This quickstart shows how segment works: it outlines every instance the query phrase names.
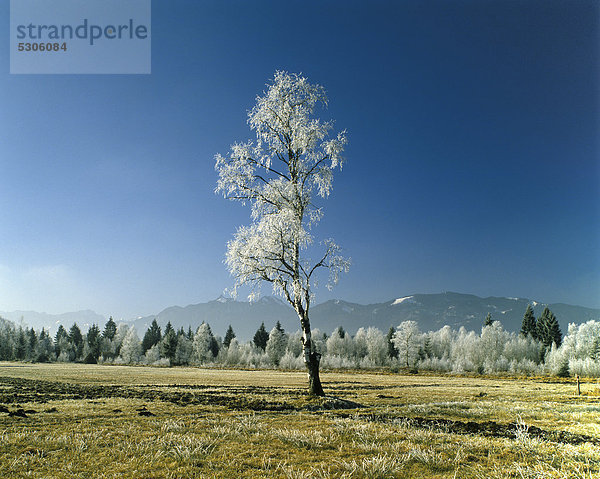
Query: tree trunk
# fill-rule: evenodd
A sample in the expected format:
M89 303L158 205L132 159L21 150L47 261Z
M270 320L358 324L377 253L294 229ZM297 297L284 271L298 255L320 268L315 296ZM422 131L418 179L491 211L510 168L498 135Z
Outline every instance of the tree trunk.
M297 308L302 310L299 313L303 335L302 338L304 361L308 373L309 387L309 394L317 396L325 396L320 379L319 372L320 360L321 356L318 352L314 350L314 345L312 341L312 337L310 324L308 316L305 311L300 308Z
M321 355L314 351L309 355L309 362L306 364L308 372L309 386L309 394L316 396L325 396L320 379L319 372L320 356Z

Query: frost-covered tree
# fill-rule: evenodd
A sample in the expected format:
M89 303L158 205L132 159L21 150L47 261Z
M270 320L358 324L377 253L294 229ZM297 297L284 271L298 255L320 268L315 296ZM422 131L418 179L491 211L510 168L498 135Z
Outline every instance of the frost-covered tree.
M203 322L198 328L193 341L193 356L195 361L202 363L212 360L216 355L215 352L215 345L216 341L210 327L207 323Z
M222 193L225 198L250 203L252 208L252 225L238 228L233 240L228 243L226 261L230 272L235 278L235 286L252 285L252 298L259 293L260 285L264 282L271 283L274 292L287 300L298 315L303 335L302 339L304 360L308 373L310 394L324 395L319 375L320 356L313 344L309 313L316 272L322 268L329 269L329 287L337 282L339 273L348 269L350 263L339 255L339 248L333 240L325 240L318 249L310 232L322 217L322 210L315 203L315 195L326 198L332 189L333 171L342 165L342 153L347 140L345 130L332 138L327 138L334 126L331 121L321 121L312 115L318 104L327 105L327 97L323 86L309 83L303 76L277 71L266 92L256 98L256 104L248 113L248 124L256 134L256 142L235 143L227 156L216 155L216 169L219 175L216 191Z
M288 353L295 358L298 358L302 353L302 334L300 330L298 330L293 333L289 333L287 348L287 353Z
M271 330L269 334L269 338L266 345L265 351L272 363L276 366L278 366L281 359L284 355L286 351L288 339L287 337L281 328L276 326Z
M403 321L397 328L394 338L394 342L395 346L398 351L398 359L407 367L414 366L418 358L418 353L421 346L421 335L417 323L414 321Z
M364 327L360 327L357 331L353 338L353 350L355 358L358 360L362 359L367 356L368 352L367 339L367 332Z
M177 345L175 353L174 364L181 365L188 365L191 359L193 351L193 344L191 340L189 340L186 334L179 334L177 337Z
M141 343L136 330L134 326L131 326L127 331L122 343L120 350L120 356L123 362L127 364L130 364L139 362L142 354L141 349Z
M334 356L351 359L354 355L354 343L350 335L344 332L343 328L338 327L333 332L326 342L327 350L329 356Z
M366 338L368 355L367 356L372 363L377 366L380 366L385 364L388 351L387 337L378 329L370 326L367 330Z

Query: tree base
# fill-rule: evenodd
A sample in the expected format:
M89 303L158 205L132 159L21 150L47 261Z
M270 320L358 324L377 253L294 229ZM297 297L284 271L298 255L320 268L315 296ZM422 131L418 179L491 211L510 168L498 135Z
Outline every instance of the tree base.
M308 363L306 364L308 372L309 384L309 394L315 396L323 397L325 396L320 379L319 372L320 356L317 352L312 352L309 357Z

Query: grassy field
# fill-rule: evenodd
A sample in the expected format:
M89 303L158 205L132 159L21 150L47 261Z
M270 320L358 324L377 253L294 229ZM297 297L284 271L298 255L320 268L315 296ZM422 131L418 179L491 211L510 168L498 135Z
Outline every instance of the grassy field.
M306 374L294 372L224 370L185 368L161 369L156 368L82 365L0 363L0 475L4 478L297 478L600 478L600 398L596 383L582 383L582 396L576 396L573 382L549 382L543 378L525 379L362 373L322 373L328 399L309 398L305 393Z

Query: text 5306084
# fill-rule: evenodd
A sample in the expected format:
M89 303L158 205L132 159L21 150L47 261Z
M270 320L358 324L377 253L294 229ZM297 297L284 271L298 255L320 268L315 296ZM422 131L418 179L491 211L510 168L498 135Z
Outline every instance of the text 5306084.
M60 43L56 42L52 43L22 43L18 43L18 48L17 48L19 52L25 51L26 52L54 52L67 51L67 43L65 42Z

